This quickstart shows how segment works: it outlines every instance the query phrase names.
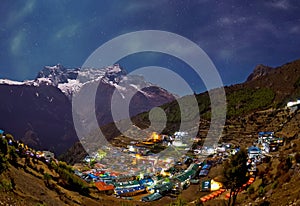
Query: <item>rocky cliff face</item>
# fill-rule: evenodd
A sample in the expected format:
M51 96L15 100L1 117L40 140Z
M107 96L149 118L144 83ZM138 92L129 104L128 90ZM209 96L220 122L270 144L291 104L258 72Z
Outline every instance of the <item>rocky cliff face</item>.
M248 76L247 81L250 81L260 78L260 77L268 75L268 73L274 68L266 66L261 64L260 64L258 65L257 65L252 73Z

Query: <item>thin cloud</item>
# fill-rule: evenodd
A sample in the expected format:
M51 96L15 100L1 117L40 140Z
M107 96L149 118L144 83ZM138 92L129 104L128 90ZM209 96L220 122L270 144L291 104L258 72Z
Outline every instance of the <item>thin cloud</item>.
M290 34L300 34L300 26L296 25L297 26L292 26L289 31Z
M288 9L292 8L291 3L290 4L289 0L275 0L277 1L268 2L267 4L268 6L276 9L285 10L290 10Z
M23 43L25 40L25 32L21 31L15 35L12 39L10 45L10 50L13 55L17 55L21 52L23 47Z
M167 0L162 0L158 1L138 1L134 3L130 4L127 3L125 4L123 9L124 11L129 13L140 12L143 10L147 10L152 7L152 8L156 8L157 6L161 6L163 4L167 3Z
M59 30L57 32L55 35L56 38L59 39L67 37L70 37L68 38L75 36L79 29L80 29L80 24L78 23L74 23L76 24L73 24L65 26Z
M31 14L34 10L36 6L36 0L29 0L22 6L23 7L11 12L8 18L7 25L12 27L16 25L15 24L22 21L27 16Z

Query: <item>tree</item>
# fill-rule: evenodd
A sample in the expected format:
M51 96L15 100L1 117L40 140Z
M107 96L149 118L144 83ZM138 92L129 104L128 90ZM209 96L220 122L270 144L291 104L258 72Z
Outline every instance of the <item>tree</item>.
M25 157L25 160L24 168L25 170L26 166L30 166L30 158L27 154Z
M2 153L5 157L8 153L8 147L7 140L3 138L0 138L0 153Z
M7 169L7 157L6 157L8 153L8 147L6 139L3 139L1 136L0 141L0 174L5 170Z
M223 172L224 180L224 184L227 189L230 189L230 196L228 202L228 206L232 206L235 205L237 195L239 191L242 186L247 180L247 168L246 164L247 160L247 153L245 149L242 149L229 159L225 164Z
M7 168L7 160L5 156L1 154L0 155L0 174L6 170Z
M11 140L14 141L14 138L12 134L6 134L5 137L7 140Z
M52 176L50 174L46 173L44 173L43 178L45 182L45 184L48 188L50 185L50 181L52 178Z
M16 151L15 147L11 147L9 150L9 159L11 163L12 164L17 167L18 167L18 157L19 157Z

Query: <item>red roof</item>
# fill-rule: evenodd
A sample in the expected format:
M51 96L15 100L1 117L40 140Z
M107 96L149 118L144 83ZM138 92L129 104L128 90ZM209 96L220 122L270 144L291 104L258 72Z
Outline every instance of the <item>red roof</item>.
M105 171L99 171L101 172L97 172L93 175L97 176L101 176L100 175L105 173Z
M110 175L113 176L118 176L120 174L116 172L110 172Z
M107 185L106 183L102 182L96 182L95 185L98 189L100 191L114 190L114 186L112 185Z

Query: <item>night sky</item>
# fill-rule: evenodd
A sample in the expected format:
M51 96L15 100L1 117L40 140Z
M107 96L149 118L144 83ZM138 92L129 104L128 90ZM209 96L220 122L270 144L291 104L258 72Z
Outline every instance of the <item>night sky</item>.
M87 1L56 0L46 1L30 0L26 1L20 0L1 0L0 13L0 78L6 78L16 80L34 79L39 70L46 65L53 65L60 63L66 67L80 67L89 55L103 43L119 35L138 30L162 30L176 33L185 37L198 44L211 58L219 72L225 85L230 85L244 81L257 64L262 63L271 66L278 66L287 62L300 58L300 0L285 0L263 1L259 0L221 1L204 0L190 1L169 1L165 0L145 1L138 0L134 1L111 0ZM185 65L170 57L151 54L149 58L142 59L143 55L137 56L132 56L121 62L125 69L130 71L140 66L146 66L156 64L184 73ZM192 73L187 73L187 78L190 74L192 88L198 92L204 89L198 85Z

